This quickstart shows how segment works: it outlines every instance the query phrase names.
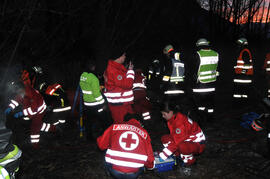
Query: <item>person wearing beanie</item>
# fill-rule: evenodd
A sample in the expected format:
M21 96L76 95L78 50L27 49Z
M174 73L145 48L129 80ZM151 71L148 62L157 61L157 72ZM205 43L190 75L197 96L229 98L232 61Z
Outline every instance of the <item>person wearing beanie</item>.
M133 65L130 61L127 70L124 65L123 65L126 59L126 53L122 50L117 49L111 54L111 58L108 62L108 64L103 76L104 76L105 86L104 94L107 100L108 104L114 123L120 123L123 121L125 114L130 113L134 113L131 105L133 104L134 97L132 89L133 88L134 76L135 74L133 69Z

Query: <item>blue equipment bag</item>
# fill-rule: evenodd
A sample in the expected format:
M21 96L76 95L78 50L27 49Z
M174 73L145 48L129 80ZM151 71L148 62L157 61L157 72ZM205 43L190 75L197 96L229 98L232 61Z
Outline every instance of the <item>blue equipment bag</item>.
M242 122L240 124L241 126L247 129L251 129L251 124L253 120L258 118L260 115L254 112L248 112L250 113L245 113L242 117Z

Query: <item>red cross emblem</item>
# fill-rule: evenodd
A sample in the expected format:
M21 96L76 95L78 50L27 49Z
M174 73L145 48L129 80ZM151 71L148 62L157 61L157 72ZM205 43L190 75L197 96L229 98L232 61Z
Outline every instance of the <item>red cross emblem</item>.
M134 139L132 139L132 134L128 134L127 137L128 138L122 138L122 142L126 143L126 147L129 148L130 148L132 143L136 144L136 140Z
M119 143L122 148L126 150L133 150L138 147L139 142L139 138L137 134L133 132L129 131L122 133L119 139Z

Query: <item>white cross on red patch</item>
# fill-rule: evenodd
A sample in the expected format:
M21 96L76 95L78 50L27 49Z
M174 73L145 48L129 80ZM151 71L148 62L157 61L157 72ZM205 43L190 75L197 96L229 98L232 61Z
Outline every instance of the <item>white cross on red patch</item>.
M137 134L133 132L129 131L122 133L119 139L119 143L121 147L125 150L130 150L128 151L136 149L139 143L139 138Z

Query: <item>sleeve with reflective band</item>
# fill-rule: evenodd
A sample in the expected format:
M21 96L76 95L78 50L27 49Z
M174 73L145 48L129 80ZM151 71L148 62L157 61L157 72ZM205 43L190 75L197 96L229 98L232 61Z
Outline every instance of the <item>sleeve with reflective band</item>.
M161 157L164 161L165 160L175 152L178 148L175 142L174 141L173 137L170 135L166 135L162 136L161 140L164 147L164 149L159 153L160 159Z
M31 106L25 109L23 109L23 112L24 116L32 116L38 114L40 114L44 112L47 106L46 105L44 101L43 102L36 110L36 107Z
M46 94L49 95L53 95L55 91L59 88L61 88L61 85L59 84L54 84L49 86L48 86L46 90Z
M17 101L13 100L12 99L9 105L9 108L10 106L13 110L14 109L18 106L19 106L19 103Z
M44 100L43 99L42 95L36 90L31 87L27 90L29 90L28 96L23 98L23 112L24 116L28 116L31 117L31 116L43 113L46 109L47 107Z
M212 50L203 50L203 49L197 52L200 58L200 63L198 71L198 81L202 83L208 83L216 81L217 73L218 59L219 61L218 53Z
M3 179L10 179L9 173L8 173L6 169L1 166L0 167L0 178Z
M146 79L144 75L141 71L136 71L135 73L135 77L133 85L133 89L136 88L146 88L145 81Z
M92 78L93 82L92 87L93 97L94 97L96 102L99 104L103 104L104 102L103 96L101 94L100 90L100 86L98 78L94 75L92 73Z
M161 80L165 81L169 81L170 80L170 76L163 76L163 79Z
M136 126L128 124L115 124L105 131L103 135L98 138L97 141L98 145L102 150L107 149L105 158L106 162L113 164L113 168L121 172L129 173L138 171L138 168L146 166L148 168L154 168L154 159L153 152L151 144L151 140L147 132L143 128Z
M234 66L235 70L235 73L238 74L253 75L253 65L251 52L247 49L246 48L241 51L239 56L237 60L237 64L238 65ZM250 62L249 64L245 64L245 63L242 57L243 55L243 53L248 53L249 57L249 62Z

